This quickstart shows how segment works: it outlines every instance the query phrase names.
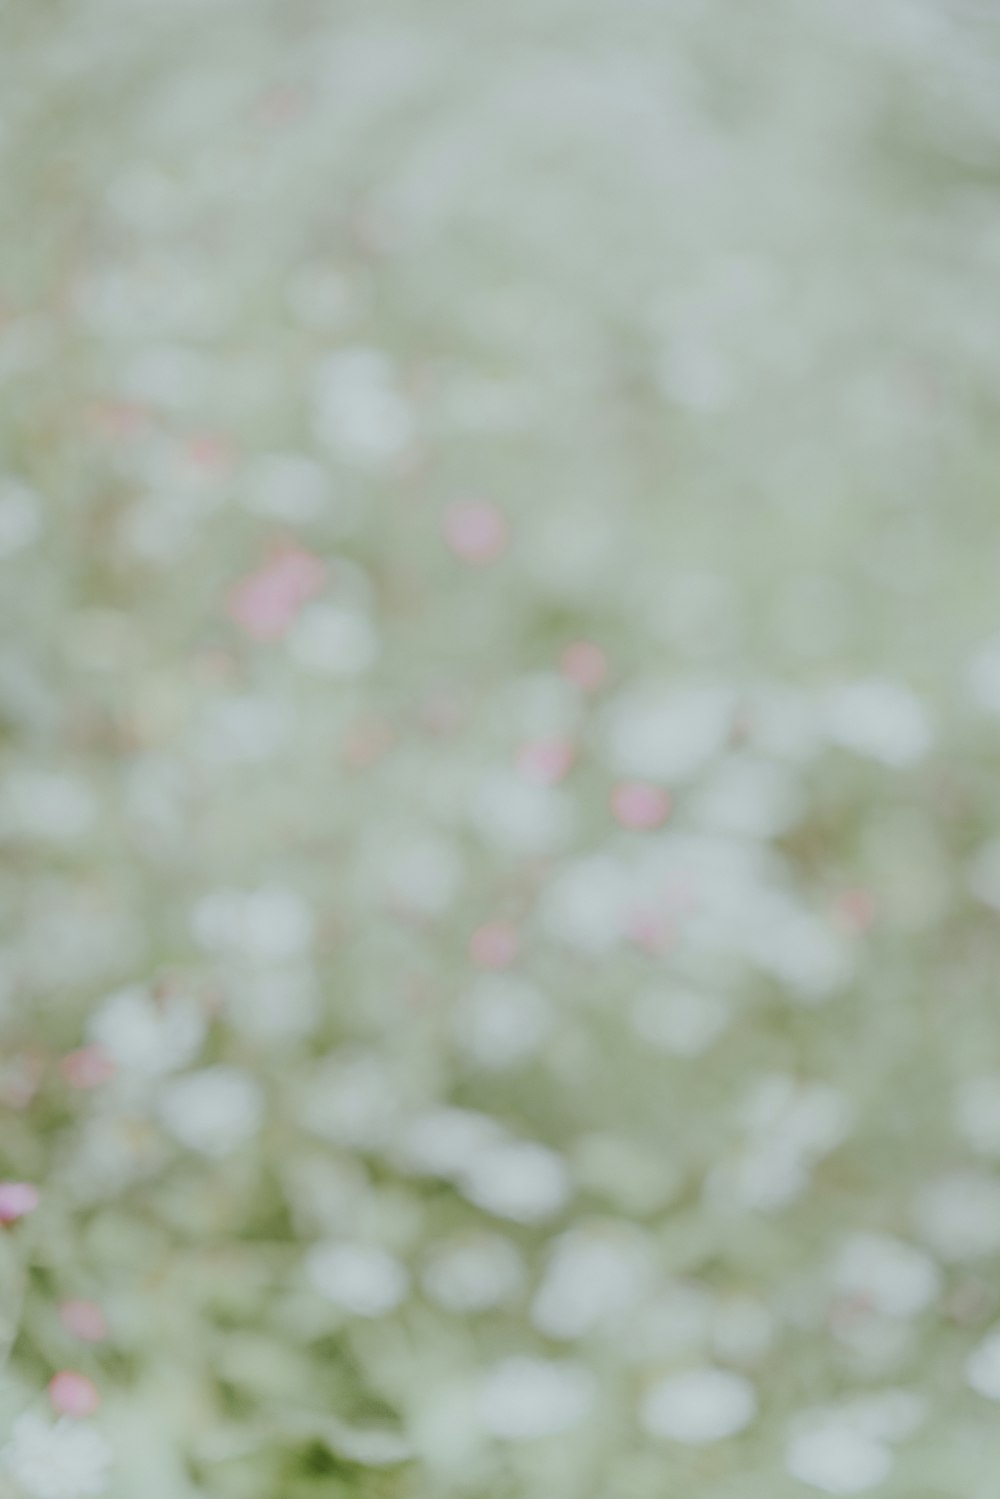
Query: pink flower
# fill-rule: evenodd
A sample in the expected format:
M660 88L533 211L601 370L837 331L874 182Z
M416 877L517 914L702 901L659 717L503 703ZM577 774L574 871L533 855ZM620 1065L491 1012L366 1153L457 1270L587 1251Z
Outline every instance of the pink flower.
M470 952L474 962L480 967L494 970L508 967L516 958L520 945L519 933L510 923L497 921L483 925L474 932L470 942Z
M325 583L327 571L325 563L319 558L301 548L293 547L282 551L263 567L238 583L231 592L228 605L230 617L249 635L260 642L280 639L291 627L305 603L321 591Z
M588 641L578 641L567 647L562 656L560 665L563 675L584 691L596 691L603 683L607 674L607 658L600 646Z
M669 814L671 803L669 795L660 788L643 782L624 782L615 787L612 796L612 811L620 825L631 830L649 830L660 826Z
M49 1383L48 1389L52 1406L58 1414L82 1419L93 1415L100 1403L100 1393L92 1381L84 1375L70 1370L64 1370L57 1373Z
M445 538L452 551L464 561L473 565L484 565L497 559L507 547L508 527L505 515L495 506L483 501L470 501L451 506L446 515L444 525Z
M555 739L532 742L523 746L517 753L517 767L525 778L541 785L553 785L564 779L572 766L575 756L574 747L566 740Z
M10 1224L32 1213L39 1206L40 1196L37 1188L32 1184L20 1182L0 1182L0 1224Z
M70 1053L62 1059L60 1066L63 1076L70 1086L82 1090L88 1090L99 1086L109 1081L116 1073L116 1064L101 1046L92 1045Z
M107 1323L102 1307L96 1302L84 1300L69 1300L61 1304L59 1311L60 1319L67 1331L84 1342L93 1343L102 1342L107 1336Z

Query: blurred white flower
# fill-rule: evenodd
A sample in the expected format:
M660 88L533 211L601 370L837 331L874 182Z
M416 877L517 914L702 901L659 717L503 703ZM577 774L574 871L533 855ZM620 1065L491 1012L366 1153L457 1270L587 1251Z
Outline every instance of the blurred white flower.
M250 1075L234 1067L219 1065L172 1080L165 1085L159 1099L158 1112L165 1127L180 1143L208 1157L221 1158L233 1152L257 1133L263 1118L263 1099L259 1085Z
M104 1050L123 1072L147 1076L166 1074L186 1066L200 1052L206 1029L204 1014L196 1000L183 992L169 992L157 997L142 985L135 985L112 994L91 1017L88 1026L90 1039Z
M933 742L931 728L925 707L911 691L899 682L874 678L850 683L831 692L826 698L825 715L828 734L834 742L861 755L877 760L894 769L903 769L921 761Z
M1000 1250L1000 1181L984 1172L968 1169L956 1169L933 1180L920 1189L914 1203L914 1220L922 1238L944 1261L959 1263L976 1260Z
M531 1142L510 1141L497 1144L476 1154L460 1176L459 1186L467 1198L490 1213L524 1223L534 1223L555 1215L567 1204L571 1191L568 1171L563 1157L547 1147Z
M537 988L525 981L506 974L483 974L459 1001L454 1012L453 1024L456 1037L463 1053L480 1067L490 1071L500 1071L512 1067L534 1055L552 1029L555 1017L551 1003Z
M391 1311L404 1300L408 1289L408 1276L404 1266L392 1255L377 1245L345 1242L334 1242L316 1245L307 1255L307 1271L310 1279L322 1295L350 1314L362 1317L379 1317Z
M480 1385L477 1403L479 1422L489 1434L506 1441L527 1441L558 1434L576 1428L585 1418L595 1403L597 1391L594 1375L581 1364L546 1360L525 1356L513 1356L499 1363L484 1377Z
M458 1313L481 1311L507 1302L521 1290L526 1275L520 1252L512 1242L498 1235L480 1232L439 1244L432 1249L422 1274L422 1285L427 1295L438 1304Z
M336 455L364 464L382 464L398 456L412 441L415 429L412 412L400 393L394 368L386 355L372 348L350 348L329 356L319 364L314 381L315 425L317 436Z
M694 1446L707 1445L737 1434L752 1422L757 1412L757 1400L753 1385L744 1376L725 1370L707 1367L672 1374L652 1386L643 1397L640 1408L640 1422L649 1434Z
M941 1274L933 1259L923 1251L891 1235L868 1232L852 1234L843 1242L834 1262L833 1283L843 1296L859 1299L882 1316L905 1318L917 1315L934 1301L941 1287Z
M28 1499L79 1499L105 1493L110 1479L112 1451L100 1430L90 1423L65 1417L53 1422L34 1412L26 1412L14 1420L9 1440L2 1450L2 1458L10 1474Z

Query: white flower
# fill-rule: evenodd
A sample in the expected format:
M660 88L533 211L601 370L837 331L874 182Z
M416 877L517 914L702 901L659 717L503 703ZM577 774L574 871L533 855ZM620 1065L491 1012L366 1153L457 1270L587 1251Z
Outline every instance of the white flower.
M927 1184L917 1195L914 1206L914 1218L921 1236L945 1262L967 1262L995 1253L1000 1247L1000 1180L973 1169L959 1169L941 1176Z
M14 1421L9 1441L2 1451L4 1463L24 1494L32 1499L81 1499L85 1496L100 1495L107 1490L112 1452L100 1430L88 1422L66 1418L53 1422L36 1413L26 1412Z
M829 693L826 702L826 721L828 734L834 742L861 755L877 760L894 769L902 769L918 762L930 747L932 736L926 710L913 693L900 683L890 680L870 679L850 683Z
M575 1363L551 1361L525 1356L516 1356L504 1360L493 1368L481 1382L478 1399L478 1414L481 1425L490 1434L507 1441L525 1441L560 1433L578 1427L592 1407L596 1397L596 1383L590 1371Z
M503 974L485 974L460 1001L455 1011L454 1024L457 1040L468 1057L483 1069L499 1071L513 1066L534 1054L551 1030L553 1023L552 1007L546 996L525 981Z
M688 990L664 991L658 988L647 988L640 991L632 1005L631 1016L633 1030L642 1041L678 1056L692 1058L706 1051L722 1033L729 1022L730 1012L724 1001L712 994L702 994Z
M16 479L0 478L0 559L13 555L31 545L39 536L43 528L43 514L39 497L29 486Z
M9 777L4 785L0 813L0 830L7 830L28 838L54 843L73 842L89 830L96 820L97 806L90 789L78 778L67 774L37 770L23 770Z
M318 602L304 610L291 631L288 641L289 651L296 663L309 671L334 677L354 678L366 672L377 658L379 646L377 634L368 616L355 608Z
M663 1437L689 1445L706 1445L738 1433L751 1423L756 1413L757 1401L754 1388L745 1377L729 1371L708 1367L670 1375L647 1390L640 1407L640 1421L645 1430L654 1436Z
M88 1027L91 1040L102 1047L123 1071L148 1076L163 1075L183 1067L196 1056L204 1040L205 1020L195 1000L186 994L168 994L156 999L144 986L135 985L111 995L91 1018Z
M432 1300L452 1311L465 1313L483 1310L505 1303L520 1290L524 1279L524 1268L520 1253L514 1244L499 1235L479 1233L472 1236L440 1245L435 1248L423 1272L422 1283L425 1291Z
M881 1315L896 1318L910 1318L932 1303L940 1290L941 1278L937 1265L925 1252L889 1235L872 1233L858 1233L849 1237L841 1247L834 1266L834 1284L843 1296L861 1299Z
M314 387L316 432L320 440L335 453L357 463L374 466L388 462L405 450L414 436L414 422L410 408L398 391L395 372L389 359L382 352L368 348L354 348L341 351L324 359L316 372Z
M623 692L610 706L605 720L609 762L618 773L671 784L687 780L722 749L730 730L735 703L734 693L725 688L702 686L666 690L648 685Z
M570 1195L570 1185L566 1164L560 1155L539 1143L513 1141L500 1143L478 1154L459 1178L461 1188L470 1201L489 1212L523 1223L533 1223L552 1216L564 1207Z
M250 1075L234 1067L220 1065L173 1080L165 1088L159 1100L159 1115L164 1125L180 1143L208 1157L221 1158L231 1153L258 1131L263 1115L263 1100L259 1086Z
M967 1384L980 1395L995 1401L1000 1401L1000 1328L994 1328L976 1347L967 1358L965 1366L965 1376Z
M573 1229L557 1240L540 1287L532 1303L531 1320L547 1337L575 1339L598 1328L615 1329L646 1292L651 1274L651 1250L638 1230Z
M830 1495L853 1495L875 1487L887 1477L892 1468L893 1458L890 1449L883 1443L843 1421L831 1418L806 1427L791 1438L786 1449L786 1466L790 1474L806 1484Z
M408 1287L408 1276L404 1266L392 1255L378 1246L355 1243L334 1242L315 1246L307 1256L307 1271L312 1282L322 1295L352 1315L364 1317L379 1317L391 1311L405 1298Z

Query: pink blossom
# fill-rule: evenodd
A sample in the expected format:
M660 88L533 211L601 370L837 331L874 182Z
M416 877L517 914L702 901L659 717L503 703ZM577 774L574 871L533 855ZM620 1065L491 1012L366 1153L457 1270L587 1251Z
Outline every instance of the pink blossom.
M49 1383L48 1389L52 1406L58 1414L78 1418L86 1418L93 1414L100 1404L100 1393L92 1381L83 1374L70 1370L64 1370L57 1373Z
M569 645L563 653L560 664L563 675L584 691L596 691L603 683L607 674L607 661L605 653L600 646L588 641L578 641Z
M565 778L572 766L575 756L574 749L570 741L559 739L532 742L522 746L517 755L517 767L525 778L541 785L553 785Z
M113 1060L103 1048L95 1044L72 1052L65 1056L60 1064L62 1073L69 1085L80 1090L88 1090L102 1085L110 1080L115 1074L117 1069Z
M615 818L623 827L633 830L648 830L660 826L669 814L671 803L669 795L660 788L643 782L624 782L615 787L612 796L612 808Z
M321 591L325 583L327 571L325 563L321 559L301 548L293 547L280 552L262 568L249 575L234 587L229 598L229 616L250 636L259 641L279 640L291 628L304 604Z
M515 960L521 943L516 928L510 923L499 921L485 924L474 932L470 942L470 952L474 962L481 967L491 969L502 969L507 967Z
M10 1224L31 1213L38 1207L40 1196L37 1188L30 1183L8 1181L0 1183L0 1224Z
M64 1327L72 1334L83 1342L94 1343L102 1342L107 1336L107 1324L103 1308L96 1302L84 1300L68 1300L60 1305L59 1315Z
M452 551L465 562L475 565L484 565L497 559L506 548L508 537L508 525L503 512L489 502L469 501L452 506L446 514L444 525L445 538Z

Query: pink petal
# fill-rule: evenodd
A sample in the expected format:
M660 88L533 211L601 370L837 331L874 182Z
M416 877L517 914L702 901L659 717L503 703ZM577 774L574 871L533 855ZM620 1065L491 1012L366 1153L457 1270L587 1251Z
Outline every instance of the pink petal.
M641 782L626 782L619 785L613 790L612 807L615 818L622 826L631 830L649 830L661 825L669 814L671 804L669 795L660 788Z
M59 1315L64 1327L72 1334L83 1342L96 1343L103 1341L107 1336L107 1322L102 1308L97 1302L82 1300L68 1300L59 1307Z
M553 785L565 778L571 768L575 757L574 747L567 740L546 740L527 744L520 749L517 756L517 766L525 778L542 785Z
M481 967L494 970L508 967L516 958L520 945L519 933L510 923L496 922L483 925L474 932L470 942L470 953L475 963Z
M457 504L448 510L444 524L444 532L447 543L454 553L464 561L474 565L480 565L494 561L505 550L508 539L508 528L505 516L496 506L485 502L474 501Z
M54 1409L59 1414L77 1418L86 1418L93 1414L100 1404L100 1392L89 1378L75 1371L65 1370L54 1375L48 1386L50 1399Z
M601 647L589 641L578 641L567 647L561 658L561 669L563 674L583 691L596 691L603 683L607 674L607 658Z
M0 1224L10 1224L33 1212L39 1206L40 1196L37 1188L32 1184L20 1182L0 1182Z
M110 1080L116 1073L116 1064L102 1047L94 1045L74 1051L63 1058L60 1066L64 1077L71 1087L83 1090L88 1090L102 1085Z

